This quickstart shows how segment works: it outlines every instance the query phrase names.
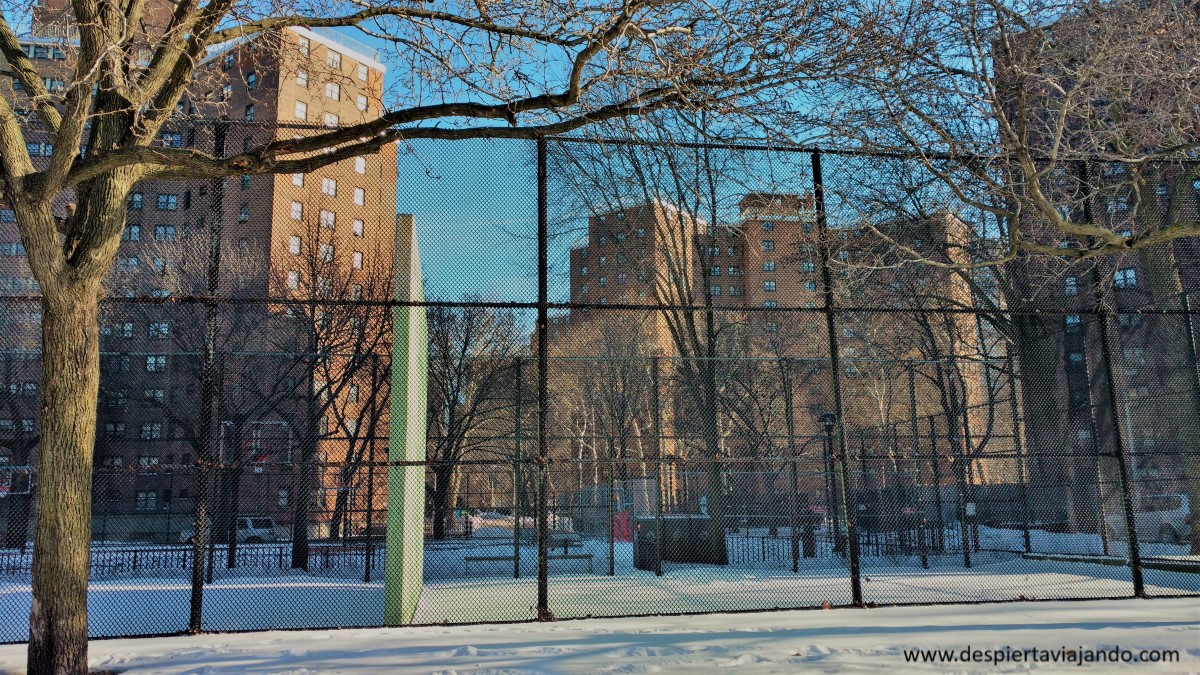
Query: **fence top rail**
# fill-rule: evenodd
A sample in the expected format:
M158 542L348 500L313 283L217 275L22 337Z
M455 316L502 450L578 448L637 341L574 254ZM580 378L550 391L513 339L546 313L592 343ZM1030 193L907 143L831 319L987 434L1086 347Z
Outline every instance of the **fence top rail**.
M1165 308L1161 307L1125 308L1089 308L1039 307L1030 309L959 307L927 308L836 304L832 307L800 307L708 306L700 304L605 303L546 302L544 306L550 310L586 309L601 312L630 311L682 311L728 313L823 313L828 310L841 314L956 314L1000 316L1050 316L1073 315L1094 317L1124 315L1152 316L1200 315L1200 308ZM235 306L248 305L309 306L324 308L334 306L390 308L459 308L540 309L544 304L536 301L502 301L377 300L253 298L198 295L187 296L103 298L101 304L195 305L210 304ZM0 295L0 303L42 303L41 295Z

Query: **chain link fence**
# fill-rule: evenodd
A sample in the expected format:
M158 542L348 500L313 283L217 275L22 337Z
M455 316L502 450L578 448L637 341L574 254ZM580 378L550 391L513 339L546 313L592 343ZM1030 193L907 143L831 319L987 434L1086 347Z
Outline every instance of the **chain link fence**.
M1009 222L983 207L968 181L955 193L916 160L827 152L556 138L533 142L425 143L399 147L397 179L372 159L314 174L139 186L101 317L102 376L94 464L90 631L97 637L230 630L384 625L387 566L419 563L421 591L411 623L428 624L837 606L1200 594L1191 512L1200 486L1200 378L1196 355L1196 243L1182 240L1155 253L1073 263L1024 257L980 269L967 266L1002 250ZM24 641L29 627L32 503L37 496L40 304L14 238L3 252L8 293L0 308L0 641ZM428 327L422 460L396 460L394 450L411 444L393 405L414 386L396 371L397 315L415 306ZM1112 173L1075 171L1068 206L1116 228L1137 228L1151 210L1120 205ZM394 285L408 261L396 256L398 231L412 222L420 251L423 294L397 298ZM422 510L424 541L416 548L389 547L389 518L404 503ZM424 472L419 498L391 495L403 470ZM1197 209L1197 190L1158 194L1165 208ZM213 144L266 129L212 125ZM1102 190L1080 191L1088 175L1108 176Z

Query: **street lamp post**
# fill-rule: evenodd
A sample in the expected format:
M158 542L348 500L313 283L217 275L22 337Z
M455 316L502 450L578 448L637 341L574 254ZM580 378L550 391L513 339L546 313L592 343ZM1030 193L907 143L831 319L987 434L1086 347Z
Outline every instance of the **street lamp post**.
M834 543L833 551L844 555L845 551L842 530L840 524L837 495L837 483L834 478L833 444L833 433L836 422L836 415L827 412L821 414L818 419L825 431L824 447L826 498L826 515L831 519L830 523L834 534L833 539Z

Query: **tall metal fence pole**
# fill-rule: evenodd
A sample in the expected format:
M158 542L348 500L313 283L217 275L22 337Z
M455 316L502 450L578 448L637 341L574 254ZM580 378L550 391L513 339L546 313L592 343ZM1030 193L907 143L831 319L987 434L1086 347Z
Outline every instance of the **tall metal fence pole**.
M1009 374L1010 400L1013 440L1016 457L1018 477L1020 481L1020 490L1022 506L1022 520L1023 542L1025 553L1032 553L1030 529L1028 481L1028 468L1025 457L1025 446L1022 439L1019 412L1015 367L1010 347L1006 345L1006 365Z
M792 573L798 573L798 561L800 556L799 545L799 493L798 470L798 452L795 440L795 425L793 405L792 361L788 358L783 358L781 364L784 399L784 410L789 452L791 462L790 471L791 490L790 501L790 548L792 563Z
M827 332L836 433L836 446L835 450L838 480L841 490L840 508L842 513L848 545L848 554L852 601L855 606L863 606L858 542L854 511L850 507L849 485L846 455L844 413L840 377L840 359L836 334L835 310L831 268L831 237L828 226L820 151L813 151L810 156L821 260L824 301L823 310Z
M543 136L536 140L537 168L538 289L536 330L538 350L538 450L537 521L537 617L540 621L553 619L548 606L548 516L547 493L549 451L547 433L548 391L548 181L547 164L547 141Z
M1127 447L1124 442L1120 416L1121 399L1117 392L1112 359L1110 324L1111 308L1105 296L1102 277L1097 270L1093 276L1093 297L1099 324L1101 353L1112 424L1112 434L1126 524L1133 593L1135 597L1144 598L1145 594L1142 565L1128 464ZM1093 223L1091 200L1087 195L1090 183L1089 168L1085 160L1079 163L1080 182L1084 192L1083 209L1085 222Z
M663 465L661 404L659 390L659 356L653 356L651 361L652 412L653 416L652 420L657 466L657 480L655 521L655 576L662 576L662 568L663 510L664 506L663 491L664 486Z
M199 633L202 627L203 589L205 578L205 558L207 543L212 534L209 524L209 511L211 504L211 469L215 446L213 425L216 408L215 373L218 318L218 305L216 298L219 288L225 178L213 179L211 206L211 226L206 275L205 336L201 367L200 416L198 434L202 450L196 466L195 504L193 523L192 564L188 633ZM218 157L223 157L229 123L223 120L214 123L213 153Z
M515 400L514 437L513 490L513 515L514 519L513 534L513 579L520 578L521 512L523 497L523 480L524 472L522 464L522 402L523 398L522 381L522 360L519 356L515 362Z

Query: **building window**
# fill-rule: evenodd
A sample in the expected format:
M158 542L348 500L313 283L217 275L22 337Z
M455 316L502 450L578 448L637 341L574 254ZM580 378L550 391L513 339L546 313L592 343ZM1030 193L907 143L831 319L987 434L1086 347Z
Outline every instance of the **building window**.
M140 241L140 225L128 225L122 234L122 240L129 241Z
M325 176L322 180L321 192L329 196L336 196L337 191L336 180Z
M152 440L162 438L162 423L144 423L141 428L141 438L144 440ZM146 466L151 465L147 458L142 457L141 465ZM153 465L158 463L157 456L153 460Z
M364 64L359 64L357 68L357 76L359 80L366 81L368 78L368 67Z
M363 253L358 251L352 252L352 267L355 269L363 269Z
M166 355L150 355L146 357L146 372L164 372L166 369Z
M368 98L364 95L360 94L356 96L356 106L359 111L366 112L368 107Z
M776 263L773 261L764 261L762 265L762 271L767 272L772 272L776 271Z
M336 215L333 211L321 210L319 216L319 223L322 228L331 230L335 228Z
M728 295L731 297L737 297L741 295L740 289L736 286L728 286Z
M770 252L775 250L775 244L774 240L762 240L762 249L766 252Z
M294 235L289 238L289 252L293 255L301 255L301 236Z
M226 71L231 69L234 65L235 61L235 56L233 52L228 52L223 56L222 66L222 70Z
M252 72L246 74L246 84L248 90L252 90L256 88L257 83L258 79L256 73Z
M772 280L763 280L763 288L764 292L776 292L776 281Z
M354 190L353 200L355 205L361 206L365 206L365 190L357 186Z
M1077 332L1079 329L1081 321L1080 315L1076 314L1069 314L1064 316L1064 323L1065 331L1069 333Z
M364 236L364 222L360 219L355 219L352 223L352 232L353 236L358 237Z
M307 120L307 114L308 108L307 103L300 101L295 102L294 115L297 120Z
M131 210L141 210L143 205L143 192L132 192L127 199L127 207ZM15 221L15 216L13 220Z
M1064 280L1064 296L1071 297L1078 295L1078 279L1074 276L1067 276Z
M711 296L720 296L722 293L722 287L719 285L712 285L709 292Z
M295 221L301 221L303 218L303 204L294 200L291 204L291 219Z
M290 494L288 488L279 488L277 492L277 506L282 508L289 506L289 501Z
M175 241L176 237L176 227L173 225L157 225L155 228L155 237L156 241Z
M333 82L327 82L325 85L325 95L326 97L336 101L340 101L340 84Z
M308 56L310 52L310 42L308 38L302 37L297 37L297 46L299 53L305 56Z
M319 246L319 257L322 262L332 262L334 258L334 247L330 244L324 243Z
M1135 314L1121 314L1118 318L1119 325L1123 329L1131 329L1139 327L1143 321L1142 316Z
M222 87L221 94L221 100L225 101L229 100L232 96L232 85L227 84Z
M815 264L812 262L803 262L801 266L801 271L805 273L815 273Z
M327 53L326 62L328 66L335 68L341 68L341 54L330 49Z
M245 121L254 121L255 117L255 107L253 104L245 105Z
M242 190L246 190L250 189L251 185L251 177L248 175L243 175L240 180L240 186Z
M157 507L157 492L152 490L148 491L138 491L136 501L136 510L155 510Z
M164 211L174 211L178 209L178 194L159 194L157 197L156 206L157 210Z
M601 287L606 287L607 283L607 281L606 277L602 276L598 278L598 285Z
M308 87L308 75L307 71L303 70L298 70L296 77L296 84L300 87L307 89Z
M1084 356L1082 352L1078 351L1070 351L1067 355L1068 366L1073 369L1082 367L1084 360Z
M710 268L710 276L721 276L722 270L721 266L717 265Z
M303 187L304 183L304 173L296 173L292 175L292 185L299 187Z
M766 309L774 309L778 306L776 300L765 300L763 303L763 307Z
M179 133L162 133L161 138L162 146L170 148L181 148L183 145L183 135Z
M779 323L775 321L768 321L765 325L765 331L768 333L779 333Z
M300 283L300 276L298 270L289 270L287 273L287 287L292 290L296 290L299 289Z
M324 125L327 127L337 127L340 122L338 115L331 113L324 113Z
M248 222L250 215L250 208L248 203L243 203L240 207L238 215L238 222Z
M165 321L149 322L149 337L152 339L164 339L169 337L170 329L170 323Z
M1117 288L1126 289L1136 288L1137 285L1136 268L1123 268L1116 271L1114 275L1114 284Z
M814 281L804 281L804 289L807 291L816 291L816 285Z

